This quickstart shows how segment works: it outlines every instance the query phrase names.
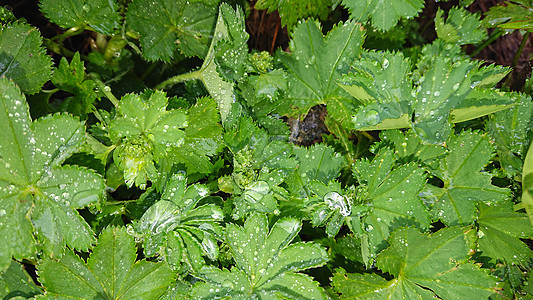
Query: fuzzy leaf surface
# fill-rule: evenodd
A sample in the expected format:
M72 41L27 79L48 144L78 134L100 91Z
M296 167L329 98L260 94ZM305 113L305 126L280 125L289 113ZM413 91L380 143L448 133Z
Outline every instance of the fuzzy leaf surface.
M212 37L213 28L216 18L219 0L211 0L205 1L197 0L189 1L181 0L168 2L163 0L152 1L148 0L135 0L129 6L126 18L129 26L140 34L140 41L144 58L151 61L158 60L169 62L174 57L174 53L177 49L187 56L194 56L205 57Z
M343 0L341 4L348 9L350 13L350 18L363 23L372 18L372 25L376 28L382 31L386 31L395 26L400 18L411 18L417 16L424 6L424 0Z
M497 187L491 184L491 175L483 172L483 168L488 164L493 155L494 149L486 136L479 133L469 132L464 132L458 136L451 138L448 143L449 154L439 163L439 168L432 172L444 182L444 188L428 185L424 191L424 201L432 206L431 210L434 218L442 220L447 225L465 225L470 224L475 220L476 202L498 203L507 199L509 195L509 189Z
M97 245L86 263L70 250L58 261L47 259L39 266L39 278L49 296L82 299L139 299L139 297L146 299L156 299L165 293L168 287L174 279L174 274L163 262L155 263L142 260L136 262L136 248L133 238L126 232L125 228L117 228L109 227L100 234Z
M89 26L98 32L107 35L112 34L115 29L119 27L120 17L118 10L118 6L115 0L70 0L66 1L56 0L41 0L41 10L50 21L64 28L68 29L74 27L82 27Z
M252 296L267 299L279 299L285 297L303 299L326 299L317 283L308 276L297 272L310 268L321 266L329 259L323 247L313 243L298 243L290 244L301 229L301 224L299 220L292 218L285 218L277 221L269 231L266 214L252 214L245 222L243 227L229 223L226 227L226 239L236 264L230 271L207 266L198 274L205 282L198 283L193 287L192 294L193 299L222 299L229 296L235 299L247 299Z
M51 58L47 55L41 46L42 40L40 33L37 29L26 24L16 22L6 25L0 26L0 77L4 76L10 78L15 81L20 88L26 93L33 94L39 91L44 83L49 80L51 72Z
M377 268L394 276L392 280L388 281L375 274L350 274L341 269L333 276L333 287L342 294L341 299L429 299L436 296L443 299L448 299L468 297L474 299L485 299L495 292L496 279L475 265L467 262L468 254L471 245L466 242L468 233L464 232L462 228L445 228L431 235L423 234L412 228L403 228L392 232L390 240L391 246L377 256Z
M105 186L101 176L90 170L74 166L60 166L70 155L75 152L84 140L84 124L72 116L62 114L50 115L32 122L30 118L26 101L17 86L7 78L0 78L0 106L4 108L0 112L0 122L6 126L0 133L0 233L7 242L0 245L0 270L7 268L12 256L19 259L31 257L36 249L33 231L44 248L46 255L60 255L65 244L75 249L86 250L94 240L92 229L88 225L75 210L95 203L102 198Z
M280 111L285 114L305 116L310 108L319 104L326 104L330 113L337 115L341 119L350 117L340 112L350 110L344 106L350 106L350 96L338 86L335 82L342 74L348 71L351 61L359 57L364 39L364 33L361 27L354 21L336 25L327 35L323 36L320 24L312 20L308 20L298 24L295 28L290 45L291 53L281 53L279 58L287 70L288 78L288 85L285 103L280 104Z

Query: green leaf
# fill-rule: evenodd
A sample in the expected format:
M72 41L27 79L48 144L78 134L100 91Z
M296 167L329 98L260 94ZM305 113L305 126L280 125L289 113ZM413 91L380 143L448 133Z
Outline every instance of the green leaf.
M140 95L134 94L129 94L123 97L118 105L116 118L110 122L109 131L111 141L118 145L113 154L115 161L123 171L126 184L130 187L134 184L142 188L146 187L147 180L155 181L157 174L154 163L165 157L170 150L183 145L185 136L183 128L187 125L187 115L181 110L166 110L168 100L162 91L154 91Z
M0 106L5 107L0 112L0 121L7 129L0 132L0 233L7 242L0 245L0 270L7 268L12 255L17 259L31 258L36 250L36 243L33 236L33 231L44 248L46 255L60 255L65 244L77 250L85 250L94 242L93 232L86 222L81 218L75 209L82 208L95 203L103 197L105 185L101 177L93 171L73 166L60 166L64 161L81 146L84 140L84 124L71 116L62 114L50 115L31 123L25 98L13 82L5 78L0 78Z
M142 260L136 262L136 249L134 240L123 227L119 228L108 227L100 235L97 246L93 250L86 263L72 252L68 251L59 261L46 259L38 266L39 278L48 296L84 299L156 299L165 293L168 287L174 280L174 273L162 262L155 263Z
M289 245L301 229L300 221L293 218L285 218L277 221L269 232L266 215L254 214L248 218L242 227L229 223L226 229L226 239L236 264L230 271L217 269L213 267L204 267L198 275L205 281L196 284L193 288L191 294L194 299L221 299L225 297L232 297L232 299L247 299L254 297L265 299L293 298L302 299L326 299L317 283L307 276L296 272L310 268L321 266L328 260L325 250L319 245L312 243L298 243Z
M531 11L532 3L524 3L520 4L507 1L503 4L497 5L491 7L483 20L485 26L489 28L498 26L502 28L517 29L522 29L521 27L529 23L529 27L523 29L531 29L531 18L533 18L533 12Z
M79 52L76 52L69 65L66 59L63 57L60 62L59 67L55 69L51 80L57 88L70 93L74 96L66 98L61 105L61 109L81 117L86 118L88 113L92 111L93 107L93 102L99 97L95 91L96 85L94 81L90 80L85 80L85 68L83 62L81 62Z
M448 11L448 15L445 22L443 18L443 11L439 9L435 18L435 24L438 37L449 43L463 45L470 44L474 44L481 41L486 38L486 32L481 28L481 22L478 16L462 8L453 7Z
M424 0L343 0L341 4L348 9L350 13L350 18L360 22L365 22L371 18L374 27L382 31L387 31L397 24L398 20L403 17L408 19L417 16L424 6Z
M470 245L466 242L468 232L464 233L462 228L445 228L431 235L421 234L414 228L404 228L394 231L391 235L390 242L391 246L377 256L377 267L384 272L391 274L394 278L388 281L374 274L348 274L341 270L334 274L333 283L334 289L342 294L341 299L429 299L435 297L446 299L462 298L477 299L486 299L495 292L496 279L475 265L467 262Z
M13 79L25 93L33 94L39 91L44 83L49 80L51 72L51 58L47 56L43 48L41 47L42 39L38 30L26 24L16 22L11 24L0 26L0 77L4 76Z
M4 272L0 274L0 296L3 299L10 299L18 297L21 297L25 299L28 299L41 293L41 289L37 286L35 284L29 274L25 270L23 266L17 262L12 261L8 269Z
M526 244L521 241L520 238L527 239L531 239L533 235L533 228L530 224L527 214L513 212L512 208L508 205L490 206L480 203L479 206L479 216L477 222L479 226L478 233L478 244L483 256L487 256L493 259L501 260L508 264L522 264L524 267L532 256L531 251Z
M525 208L530 221L533 226L533 143L531 143L528 151L524 160L522 175L522 202Z
M285 100L278 110L285 114L305 116L310 108L319 104L328 104L328 111L343 118L349 118L349 115L345 115L338 109L351 103L350 96L339 87L335 82L344 73L348 71L351 61L359 57L364 39L364 32L358 23L353 22L340 23L336 26L324 37L319 23L312 20L308 20L297 25L293 33L290 45L291 53L281 53L279 58L287 70L288 78L288 85Z
M277 10L280 16L282 26L286 26L290 32L299 20L316 17L322 20L325 20L332 9L336 2L331 0L318 0L320 1L312 0L288 1L260 0L256 2L254 9L267 9L267 12L270 13Z
M207 196L209 191L206 187L198 184L187 186L187 180L182 174L174 174L167 183L160 200L147 209L144 214L138 222L134 222L132 228L143 241L145 255L151 257L158 254L164 257L170 266L174 269L178 269L184 264L194 271L198 271L206 263L201 256L206 256L215 261L218 255L217 240L222 239L222 229L218 223L223 219L223 211L218 207L211 204L198 205L199 201Z
M509 189L496 187L491 184L491 175L483 172L483 168L488 164L493 155L494 149L486 136L479 133L469 132L464 132L458 136L452 136L448 142L448 155L441 161L437 170L432 170L433 174L441 179L444 183L443 188L428 185L424 191L424 201L432 206L433 218L442 220L446 225L468 225L474 221L476 213L476 202L493 203L501 202L507 199L509 195Z
M352 228L355 234L363 237L368 244L362 249L366 262L386 247L385 241L393 229L401 226L410 225L423 229L427 229L430 223L429 214L418 195L425 184L425 173L414 163L405 164L393 170L394 158L392 151L385 148L379 152L372 161L364 160L356 161L353 167L354 173L361 185L357 194L357 207L352 208Z
M102 34L111 35L115 29L119 27L120 16L117 11L118 7L115 0L71 0L67 1L55 0L41 0L41 10L49 20L64 28L70 28L74 27L83 28L87 26Z
M211 97L204 97L197 100L197 103L188 110L188 125L185 129L185 139L183 144L169 153L175 160L184 163L189 174L198 173L206 174L211 172L213 167L209 158L219 152L222 145L222 128L220 125L220 116L216 106L216 102Z
M495 146L501 166L505 173L510 177L520 173L524 161L520 159L525 157L530 139L527 134L533 127L533 104L530 97L523 94L518 94L519 103L511 109L496 113L490 117L485 126L486 129L495 140Z
M182 0L169 2L162 0L135 0L129 5L126 18L128 25L140 34L140 40L144 58L151 61L156 60L171 61L174 56L174 51L177 49L187 56L205 57L212 38L213 27L215 23L219 0L198 0L188 1Z
M424 142L433 144L444 143L451 131L451 123L461 122L483 116L510 107L514 101L509 94L499 93L493 90L478 90L476 86L484 86L495 83L492 77L497 76L496 69L480 67L479 63L474 63L464 59L452 60L444 53L433 60L427 70L420 69L421 76L413 87L413 79L409 73L410 66L401 53L378 52L365 52L362 59L354 63L355 72L345 76L338 82L341 86L364 104L356 110L351 127L358 130L374 130L393 129L411 127ZM423 64L420 68L426 68Z

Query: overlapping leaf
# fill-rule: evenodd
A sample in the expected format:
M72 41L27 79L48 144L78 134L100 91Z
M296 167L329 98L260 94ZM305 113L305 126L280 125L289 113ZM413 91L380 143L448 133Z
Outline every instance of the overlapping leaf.
M178 49L184 54L188 56L196 56L205 57L213 34L213 27L215 23L219 0L207 0L209 1L197 0L188 1L182 0L169 2L162 0L135 0L129 6L126 18L127 22L131 28L139 33L144 58L148 60L158 60L169 61L174 57L174 52Z
M206 187L198 184L187 186L187 179L181 174L175 174L167 183L160 200L147 209L139 221L133 224L133 229L144 241L144 251L147 257L151 257L157 254L161 255L173 269L178 269L185 263L185 270L198 271L205 263L203 256L207 256L212 260L216 260L219 252L217 243L222 237L222 228L218 224L223 218L223 211L215 205L209 204L198 205L199 201L207 196L209 191Z
M400 18L411 18L417 16L424 6L424 0L343 0L342 3L350 12L350 17L360 22L366 22L368 19L372 19L372 25L379 30L386 31L392 28L397 23Z
M277 10L280 16L282 26L286 26L290 32L299 20L314 17L324 20L328 15L336 1L328 0L318 0L320 1L312 0L288 1L260 0L256 2L254 9L266 9L270 13Z
M509 189L496 187L491 184L491 175L483 172L483 168L488 164L493 155L494 149L486 136L479 133L469 132L464 132L458 136L453 136L448 142L448 155L440 161L439 168L431 172L443 181L443 187L428 185L424 192L425 202L431 204L434 218L442 220L446 225L468 225L474 221L476 212L476 202L495 203L504 201L509 195Z
M278 110L284 114L297 115L306 115L311 107L320 104L327 104L329 113L336 117L340 121L349 118L351 111L354 107L349 95L336 84L336 80L349 69L350 63L360 55L364 36L362 28L355 22L349 22L338 24L324 37L318 22L309 20L296 25L290 44L291 53L281 53L279 58L287 70L288 78L288 86L285 101Z
M0 25L0 77L4 76L13 79L25 93L33 94L39 91L44 83L49 80L51 72L51 58L47 56L41 46L42 40L38 30L26 24L16 22L6 25Z
M372 161L364 160L357 161L353 167L354 173L361 185L357 194L357 206L352 208L352 229L356 235L361 236L365 241L366 246L362 249L364 258L366 262L386 247L385 241L393 229L402 226L411 225L425 230L429 225L429 213L419 197L419 193L425 184L425 173L414 163L406 164L394 169L394 156L391 150L382 149Z
M33 280L25 270L22 265L17 262L12 261L8 269L4 272L0 274L0 296L4 299L12 299L18 297L28 299L41 293L42 293L41 289L34 284Z
M117 228L109 227L101 233L98 241L86 263L70 250L59 261L46 259L39 265L39 279L45 289L47 296L58 298L93 299L156 299L166 292L169 285L173 282L175 275L163 262L155 263L142 260L136 262L136 249L134 240L123 227Z
M467 262L469 252L472 246L467 241L468 232L464 232L462 228L445 228L432 235L421 234L414 228L403 228L392 233L390 240L391 246L377 256L377 267L384 272L391 274L394 278L388 281L379 275L373 274L348 274L342 269L333 275L333 285L335 290L341 293L341 299L430 299L436 297L443 299L467 298L472 299L486 299L496 291L496 279L485 272L475 265Z
M213 267L204 267L198 275L206 282L196 283L190 295L195 299L221 299L229 297L233 299L248 299L252 298L271 299L289 298L306 299L326 299L317 283L308 276L297 272L310 268L321 266L329 259L323 247L313 243L296 243L289 245L301 229L300 221L293 218L285 218L277 221L269 231L267 217L260 214L254 214L247 219L243 227L228 223L226 230L226 239L236 264L231 270L223 270Z
M438 10L435 20L435 24L438 37L449 43L463 45L468 44L472 44L482 41L486 36L486 32L481 27L481 20L480 22L479 17L461 8L453 8L448 11L448 16L445 22L443 18L443 10Z
M67 1L57 0L41 0L41 10L49 20L64 28L70 28L74 27L83 28L89 26L96 31L100 33L110 35L119 26L120 16L117 10L118 6L115 0L71 0Z
M533 228L530 223L526 214L513 212L510 206L506 204L495 206L490 206L480 203L479 208L478 227L478 244L483 256L487 256L495 260L501 260L508 264L518 264L525 265L533 256L531 251L526 244L521 241L520 238L529 239L533 238Z
M85 250L94 242L93 231L75 210L97 202L103 195L105 186L101 177L93 171L73 166L60 166L80 146L84 139L85 128L83 123L69 115L51 115L32 122L29 116L28 106L24 97L13 82L5 78L0 78L0 107L0 122L5 128L0 133L0 234L5 242L0 243L0 270L5 270L9 265L12 256L19 259L32 257L36 249L35 235L47 255L60 255L65 244L74 249Z
M183 145L185 137L184 128L187 124L187 116L183 110L166 110L168 100L163 92L157 91L155 92L147 92L141 95L129 94L122 98L117 109L117 117L110 123L109 130L111 141L118 145L113 154L115 162L124 173L124 180L130 188L133 184L145 189L147 180L154 180L158 177L154 163L165 156L171 149Z
M493 78L502 72L495 74L495 69L482 67L467 60L460 59L454 62L444 54L434 59L429 69L425 70L415 86L409 73L410 66L401 53L378 52L365 52L362 59L354 63L354 72L344 76L338 84L364 104L356 110L352 120L353 128L359 130L379 130L411 127L424 142L431 143L444 143L451 131L451 123L463 122L501 110L508 108L515 101L510 95L482 87L491 87L495 85Z

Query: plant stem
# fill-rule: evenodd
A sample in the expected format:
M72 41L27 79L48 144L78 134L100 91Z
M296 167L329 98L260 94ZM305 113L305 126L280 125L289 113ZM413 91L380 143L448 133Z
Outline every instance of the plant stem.
M513 60L511 66L513 68L517 66L520 57L524 49L528 39L530 35L530 33L528 30L523 36L521 43Z
M104 84L100 78L97 73L92 73L88 75L94 80L98 87L110 101L115 107L118 107L119 102L115 96L111 93L111 91L110 87Z
M202 69L200 69L195 71L183 74L178 75L170 78L166 80L157 86L156 85L156 89L164 89L168 86L172 86L173 85L181 82L199 79L201 79L202 71Z
M480 52L493 42L498 38L505 32L504 30L500 28L496 28L485 42L484 42L472 52L471 57L473 57L480 53Z

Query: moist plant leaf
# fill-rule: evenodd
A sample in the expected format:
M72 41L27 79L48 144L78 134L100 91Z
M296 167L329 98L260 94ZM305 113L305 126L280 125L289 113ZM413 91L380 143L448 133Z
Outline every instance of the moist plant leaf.
M372 25L376 28L382 31L386 31L395 26L400 18L411 18L417 16L424 6L424 0L343 0L341 4L348 9L350 13L350 18L363 23L372 18Z
M365 52L362 59L354 63L354 71L338 81L339 85L364 104L357 108L351 119L351 128L359 130L379 130L411 127L423 142L431 144L442 144L451 133L451 123L462 122L501 110L509 108L515 101L510 94L500 93L494 90L476 90L477 85L483 86L495 83L491 78L503 72L494 74L495 68L486 68L465 59L452 60L444 54L434 59L427 69L420 69L420 75L415 84L409 72L410 66L401 53L381 52Z
M424 191L424 201L432 206L431 210L434 218L442 220L446 225L465 225L470 224L474 221L476 212L476 202L493 203L499 203L507 199L509 195L509 189L496 187L491 184L491 175L483 172L483 169L493 156L493 148L486 135L479 133L466 131L456 137L452 136L448 143L449 154L440 162L439 168L432 172L444 182L443 189L429 184Z
M95 204L103 197L105 185L101 176L90 170L79 167L61 165L68 157L80 147L84 140L84 124L72 116L61 114L51 115L33 122L30 118L26 101L17 86L7 78L0 78L0 88L3 92L0 98L0 106L4 107L0 114L0 122L6 126L6 130L1 130L0 156L0 232L7 242L0 248L0 270L6 269L12 256L18 259L31 258L36 250L35 236L42 244L45 255L61 256L62 246L66 244L74 249L85 250L93 243L94 238L92 230L75 209Z
M30 276L25 270L23 266L17 262L12 261L8 269L4 272L0 274L0 297L7 299L11 299L16 296L28 299L32 297L42 293L41 289L35 284Z
M149 0L135 0L129 5L126 19L129 26L140 34L143 57L149 61L160 60L168 62L174 57L174 53L177 49L187 56L205 57L212 37L219 0L209 0L205 1L199 0L188 1L182 0L169 2L162 0L153 1Z
M331 0L323 0L315 1L311 0L295 1L285 1L263 0L258 0L253 8L258 9L267 9L267 12L270 13L277 10L280 16L282 26L286 26L290 32L299 20L310 18L308 17L318 18L322 20L326 19L331 10L335 2Z
M175 160L184 163L189 174L198 173L206 174L211 172L212 166L210 161L210 157L218 153L222 145L222 128L220 124L220 116L215 101L209 97L198 98L197 103L188 110L188 125L185 129L185 138L184 143L168 154L175 156Z
M492 6L486 14L483 20L485 26L489 28L498 26L502 28L521 29L513 26L514 24L521 25L529 23L529 28L523 28L531 30L531 18L533 18L533 13L530 9L533 5L533 3L527 2L520 3L519 1L513 1L519 3L515 3L508 1L504 3L499 5Z
M119 145L113 152L115 162L124 173L124 179L128 187L135 185L145 189L147 180L155 181L157 174L154 163L165 157L167 153L183 144L185 136L183 128L187 126L187 116L183 110L167 110L168 99L162 91L154 91L139 95L135 94L129 94L123 97L118 105L116 118L111 121L109 127L109 133L112 142Z
M70 28L74 27L83 28L87 26L102 34L111 35L115 29L119 27L120 20L120 16L117 10L118 6L115 0L71 0L67 1L53 0L41 0L40 6L41 10L50 21L64 28Z
M395 231L391 234L390 241L391 246L377 256L377 268L395 277L388 281L374 274L350 274L341 269L333 277L333 285L336 291L342 293L341 299L426 299L436 297L444 299L469 297L475 299L485 299L495 292L496 278L489 275L477 266L467 261L470 248L467 237L468 233L462 228L445 228L431 235L419 233L415 228L403 228Z
M533 127L533 103L528 95L520 94L518 104L510 109L504 111L498 112L491 116L485 125L486 130L491 134L491 136L495 141L494 145L496 149L501 166L506 175L510 177L520 173L524 161L520 158L525 158L527 151L527 147L531 139L527 134Z
M493 259L503 261L509 264L519 264L525 266L532 256L531 251L525 243L519 239L530 239L533 235L533 229L526 214L514 212L509 205L488 206L480 202L479 207L479 216L477 222L479 227L478 232L478 244L483 256L487 256Z
M486 37L486 32L481 27L481 22L478 16L462 8L453 7L448 11L448 15L445 22L443 16L443 11L439 9L435 18L435 24L438 37L449 43L462 45L478 43Z
M372 161L364 160L357 160L353 168L354 173L361 185L356 201L358 205L351 210L360 212L352 215L353 223L352 229L356 235L362 236L368 243L367 249L362 249L366 255L365 260L370 259L386 247L385 241L393 229L402 226L410 225L423 229L427 229L430 223L429 213L418 195L424 186L426 177L423 171L414 163L405 164L393 170L394 156L391 150L382 149Z
M81 62L79 52L76 52L70 63L70 65L64 57L60 61L59 67L55 69L51 81L58 88L74 95L67 98L61 105L61 109L81 117L86 118L88 113L91 112L93 103L97 98L99 98L95 90L96 85L94 81L90 80L85 80L85 68L83 62Z
M142 260L136 262L136 248L133 238L129 236L124 227L117 228L108 227L101 233L97 243L86 263L72 252L68 251L60 260L45 259L38 267L39 278L48 296L85 299L141 299L156 299L165 293L168 287L174 280L174 274L163 262L155 263Z
M522 175L522 195L521 200L524 207L529 218L531 224L533 225L533 143L531 143L528 151L524 160Z
M364 39L364 32L358 23L352 21L338 24L324 37L320 25L317 21L309 20L300 23L295 27L290 44L291 53L281 53L279 58L287 70L288 79L287 92L285 96L285 101L277 110L285 114L305 116L311 107L320 104L326 104L330 112L337 115L341 120L349 118L349 115L344 115L339 109L351 103L350 96L337 85L336 81L342 74L347 72L352 61L359 57Z
M191 294L194 299L221 299L225 297L231 297L235 299L247 299L251 297L256 297L268 299L278 299L282 297L295 297L303 299L326 299L318 285L309 277L297 272L322 265L329 259L323 247L311 242L290 244L301 229L301 224L299 220L294 218L284 218L277 221L269 231L266 214L254 214L246 219L243 227L229 223L226 228L226 240L236 264L230 271L211 267L204 267L198 275L206 282L199 282L194 286Z
M163 256L172 269L177 269L184 264L193 271L197 271L206 263L202 256L206 256L212 260L216 260L218 255L218 248L217 241L222 239L223 231L219 223L223 217L223 212L219 207L212 204L197 205L199 201L207 196L209 191L205 186L198 184L187 186L187 179L181 174L175 174L170 178L162 192L161 199L148 208L139 221L133 223L132 228L139 238L143 238L144 252L147 257L158 255Z
M26 93L33 94L39 91L44 83L49 80L51 72L51 58L45 52L41 45L42 41L39 31L35 28L23 23L17 22L0 26L0 77L4 76L10 78Z

